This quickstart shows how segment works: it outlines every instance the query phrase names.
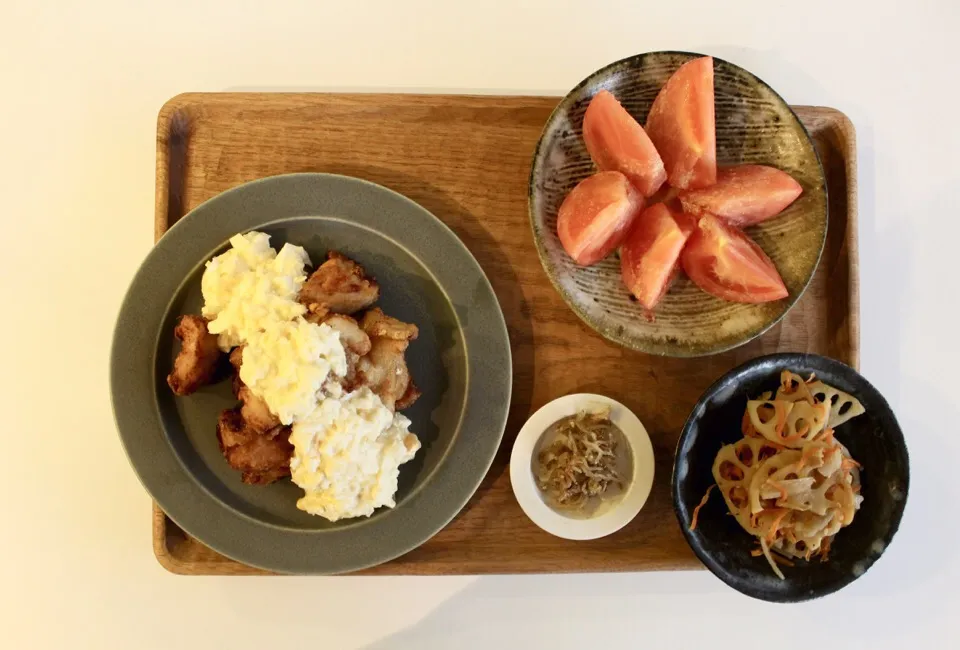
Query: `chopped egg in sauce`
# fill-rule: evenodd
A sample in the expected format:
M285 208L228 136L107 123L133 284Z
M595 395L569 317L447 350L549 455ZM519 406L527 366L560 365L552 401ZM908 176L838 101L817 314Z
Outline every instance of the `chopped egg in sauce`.
M317 325L304 320L306 308L296 300L311 261L304 248L286 243L278 253L269 244L269 234L253 232L231 237L231 249L209 261L202 279L203 314L209 321L209 332L216 334L222 351L245 345L239 377L285 425L292 425L291 442L295 448L291 463L292 480L306 492L296 505L302 510L332 520L371 515L377 507L394 507L400 465L412 459L421 445L417 437L409 431L410 420L389 410L369 387L345 393L339 382L347 370L346 353L336 330L324 324Z

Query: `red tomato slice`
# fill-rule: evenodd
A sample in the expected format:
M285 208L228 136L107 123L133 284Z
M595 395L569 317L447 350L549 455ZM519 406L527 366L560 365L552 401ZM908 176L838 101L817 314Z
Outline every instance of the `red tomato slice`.
M666 172L660 156L644 129L623 107L611 93L601 89L591 101L585 113L583 124L583 135L586 147L595 164L601 171L612 170L622 172L647 198L655 193L666 180Z
M716 180L716 150L713 57L702 57L685 63L671 77L660 91L652 106L646 122L646 131L663 160L670 185L680 189L697 189L712 185Z
M774 264L758 245L741 231L712 216L702 216L681 255L681 264L686 273L701 289L719 298L735 302L754 303L768 302L788 297L788 292Z
M760 165L742 165L718 170L716 184L710 187L682 192L680 198L685 210L693 214L709 213L721 217L733 225L742 226L757 224L778 214L800 196L803 188L788 173L772 167Z
M694 218L679 212L675 213L661 202L645 209L630 229L621 247L621 272L624 283L645 309L653 310L668 290L678 270L678 263L681 252L696 226Z
M558 213L558 235L565 250L579 265L588 266L602 260L620 245L630 226L643 208L644 197L621 172L608 171L597 173L580 182L563 201Z

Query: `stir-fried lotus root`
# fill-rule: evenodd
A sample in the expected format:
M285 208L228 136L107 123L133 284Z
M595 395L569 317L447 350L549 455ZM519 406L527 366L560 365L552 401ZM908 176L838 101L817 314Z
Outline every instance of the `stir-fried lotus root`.
M745 530L758 538L760 549L754 553L764 555L776 575L785 578L776 561L789 565L787 558L811 559L816 554L825 562L834 535L851 523L861 503L859 465L844 446L834 439L834 428L865 411L858 399L812 378L805 380L790 371L783 371L775 400L769 392L748 402L742 425L743 439L721 448L714 461L713 475L730 512ZM707 495L694 512L691 530L695 527L697 513L707 499Z
M835 428L855 417L865 413L865 409L859 401L850 395L818 381L810 384L810 389L817 401L830 405L829 426Z
M754 430L767 440L786 447L799 448L806 442L814 439L823 432L828 417L828 407L824 404L817 404L804 401L791 402L780 400L750 400L747 406L747 412Z
M781 386L776 393L776 400L793 402L804 401L811 404L819 404L824 406L827 410L829 426L834 429L849 420L864 413L865 409L857 399L846 393L813 378L806 382L798 375L789 371L784 371L781 375Z
M745 438L736 443L724 446L716 456L713 466L713 476L729 509L743 528L752 534L756 534L756 529L751 523L748 488L758 465L777 453L778 449L761 438Z

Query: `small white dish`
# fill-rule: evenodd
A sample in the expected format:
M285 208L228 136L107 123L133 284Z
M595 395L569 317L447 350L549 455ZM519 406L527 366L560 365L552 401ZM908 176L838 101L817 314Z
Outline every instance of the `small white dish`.
M597 394L572 394L557 399L540 408L523 426L512 449L510 468L511 483L516 498L524 513L541 529L558 537L574 540L586 540L600 538L619 530L635 518L645 503L652 488L654 473L654 455L649 435L636 415L616 400ZM610 406L610 419L623 433L632 454L633 472L632 479L619 499L589 518L577 518L565 515L549 506L544 500L533 476L532 461L542 436L552 425L563 418L575 415L581 410L592 410Z

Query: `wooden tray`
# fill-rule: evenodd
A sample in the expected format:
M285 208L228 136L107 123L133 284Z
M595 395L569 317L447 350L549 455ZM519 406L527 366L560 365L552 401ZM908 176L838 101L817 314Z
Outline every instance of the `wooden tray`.
M498 457L473 499L447 528L406 556L364 572L371 574L452 574L626 571L699 568L681 534L670 503L669 480L676 441L684 420L702 391L725 371L754 356L779 351L812 351L858 366L859 336L856 202L856 154L854 128L844 114L830 108L796 107L814 139L828 177L830 224L823 260L806 295L779 325L758 340L728 353L703 359L662 359L619 348L593 332L570 311L545 277L535 249L527 214L527 182L532 154L542 127L559 98L543 97L335 94L185 94L168 101L159 114L155 230L157 239L188 210L220 192L253 179L290 172L330 172L360 177L390 187L423 205L457 233L488 274L508 322L514 359L514 387L508 425ZM634 410L649 430L657 458L654 488L644 509L628 527L607 538L589 542L563 541L537 529L523 514L512 495L507 468L511 445L521 425L534 410L556 397L575 391L607 394ZM155 506L153 522L154 551L163 567L180 574L253 574L264 573L223 557L187 535Z

